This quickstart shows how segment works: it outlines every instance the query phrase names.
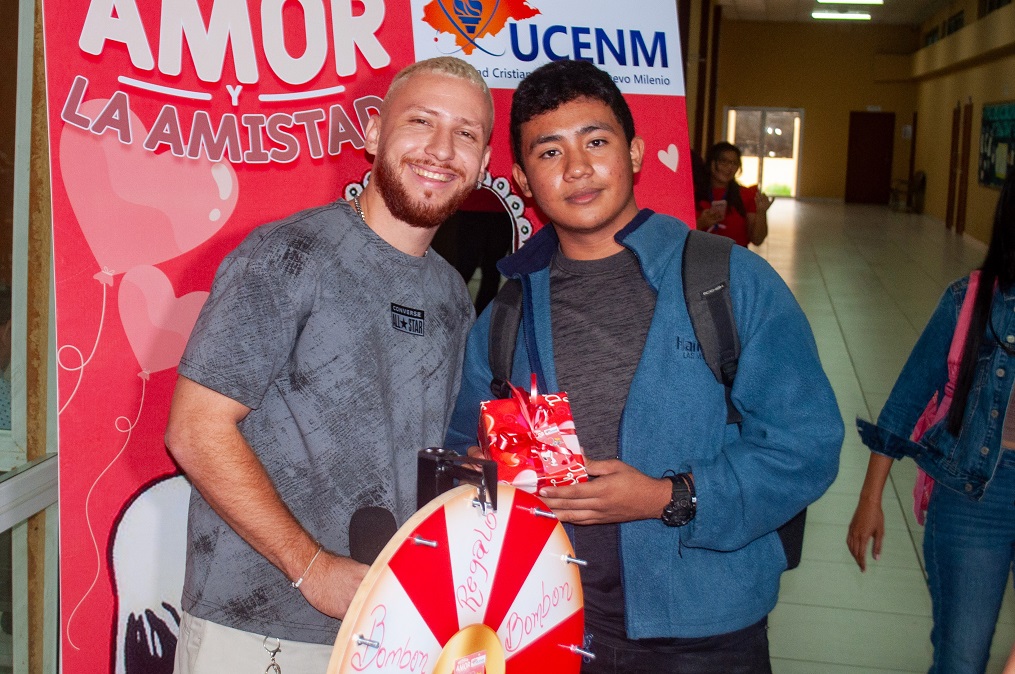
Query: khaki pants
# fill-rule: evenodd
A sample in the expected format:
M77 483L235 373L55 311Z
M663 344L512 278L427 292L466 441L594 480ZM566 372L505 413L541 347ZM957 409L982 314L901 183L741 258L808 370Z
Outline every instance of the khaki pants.
M264 674L271 661L271 656L265 648L264 636L238 630L200 619L183 611L175 661L175 674ZM282 674L325 674L334 646L290 641L282 641L280 651L274 656ZM269 635L268 644L271 649L279 642Z

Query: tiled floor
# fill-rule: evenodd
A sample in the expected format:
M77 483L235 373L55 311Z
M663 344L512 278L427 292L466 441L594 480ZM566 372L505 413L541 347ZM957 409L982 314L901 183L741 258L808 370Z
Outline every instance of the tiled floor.
M894 213L882 207L847 206L839 202L779 200L771 207L769 240L757 250L780 272L801 303L811 323L826 371L836 392L847 430L839 476L827 494L809 509L802 565L784 575L779 604L769 620L775 674L828 674L898 672L926 672L930 662L930 604L922 568L922 531L911 514L911 492L916 469L910 460L895 464L884 498L887 534L882 558L862 575L845 547L846 530L856 504L869 453L854 433L854 417L876 417L907 355L946 285L980 263L986 247L975 240L950 234L940 222L927 217ZM1010 584L994 642L988 672L1000 672L1015 635L1015 602Z

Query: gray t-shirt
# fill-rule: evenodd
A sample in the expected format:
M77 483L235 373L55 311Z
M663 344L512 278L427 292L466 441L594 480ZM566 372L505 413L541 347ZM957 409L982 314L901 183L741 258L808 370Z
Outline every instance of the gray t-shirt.
M579 440L585 454L594 460L617 458L620 421L633 377L645 344L655 305L656 294L644 279L635 254L626 249L605 259L586 261L569 260L558 251L551 266L551 315L554 357L559 386L568 394ZM618 524L575 526L573 536L576 555L590 563L582 572L587 631L599 639L625 639L624 602L619 551Z
M422 258L398 252L367 227L345 202L337 202L255 229L222 263L178 369L180 374L252 408L239 428L264 465L284 502L307 530L329 551L348 555L348 528L352 512L363 506L382 506L392 511L400 525L416 510L416 451L442 442L458 390L465 340L474 314L465 286L453 268L431 250ZM195 490L191 498L183 608L193 615L234 628L289 640L332 644L341 623L316 611L279 571L238 536Z

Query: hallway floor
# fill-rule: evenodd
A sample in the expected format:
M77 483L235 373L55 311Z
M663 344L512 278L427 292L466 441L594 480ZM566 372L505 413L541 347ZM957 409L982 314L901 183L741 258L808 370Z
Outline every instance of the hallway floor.
M916 473L913 461L896 462L883 497L887 531L882 557L861 574L844 543L870 454L856 436L854 417L876 418L911 348L947 285L981 263L986 247L972 238L956 236L930 217L893 213L886 208L848 205L832 201L794 201L781 198L771 207L769 239L757 250L781 273L809 317L826 371L835 390L846 427L839 476L826 495L809 509L802 565L783 576L780 602L770 618L771 649L775 674L827 674L899 672L926 672L930 663L931 608L923 571L922 530L912 515L912 488ZM1010 582L994 641L988 672L1000 672L1015 636L1015 599Z

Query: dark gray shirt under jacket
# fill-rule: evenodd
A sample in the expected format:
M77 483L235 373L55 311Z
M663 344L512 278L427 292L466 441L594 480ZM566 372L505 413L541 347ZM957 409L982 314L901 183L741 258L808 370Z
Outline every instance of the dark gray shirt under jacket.
M626 250L601 260L584 261L570 260L558 251L552 263L550 289L554 360L560 388L568 393L579 441L585 454L592 459L609 459L617 457L620 420L633 376L644 347L656 300L655 293L644 279L634 253ZM590 562L582 572L587 631L597 638L625 638L623 593L619 553L618 524L574 526L574 544L577 557Z
M355 509L379 505L392 511L400 525L416 510L416 451L441 444L458 389L465 338L474 312L461 276L432 250L423 258L400 253L369 229L344 201L257 228L223 262L178 369L180 374L252 408L239 427L295 517L328 551L348 555L348 524ZM236 534L195 490L191 497L183 608L193 615L234 628L288 640L332 644L341 623L316 611L286 577Z

